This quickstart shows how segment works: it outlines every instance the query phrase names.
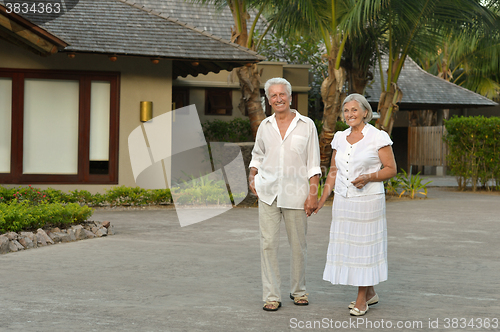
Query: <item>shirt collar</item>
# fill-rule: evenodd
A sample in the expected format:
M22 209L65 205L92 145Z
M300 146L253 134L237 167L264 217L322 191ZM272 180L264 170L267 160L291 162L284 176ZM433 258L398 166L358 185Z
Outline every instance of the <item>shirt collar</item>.
M294 130L297 125L298 121L301 120L306 123L305 117L303 116L298 112L294 109L290 109L292 113L295 113L295 117L292 120L287 130L285 135L282 139L282 142L286 140L290 133ZM281 134L280 134L276 119L276 117L275 112L273 115L268 117L264 120L263 121L267 120L267 123L271 124L274 129L278 134L281 139Z
M371 126L371 124L367 123L365 123L364 129L363 127L361 134L362 132L363 136L365 136L367 131L369 130L369 126ZM352 130L350 126L345 132L346 132L346 135L349 135L350 134Z
M294 109L290 109L291 112L296 114L295 118L291 121L293 122L296 121L301 120L306 123L305 116L301 115L298 111ZM276 123L276 115L274 112L272 115L263 120L263 122L266 121L270 123Z

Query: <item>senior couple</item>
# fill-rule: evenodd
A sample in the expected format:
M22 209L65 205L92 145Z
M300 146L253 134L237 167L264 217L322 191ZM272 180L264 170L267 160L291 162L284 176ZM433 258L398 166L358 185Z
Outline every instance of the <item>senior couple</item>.
M279 235L280 223L284 221L291 252L290 297L295 305L309 305L305 282L307 218L320 210L333 190L335 194L333 203L329 245L323 279L334 284L358 286L357 299L348 305L351 316L361 316L367 313L370 305L378 303L379 299L373 286L387 279L387 239L385 209L385 199L383 181L396 175L396 166L389 136L368 123L372 117L372 109L364 97L358 94L351 94L344 101L342 107L343 118L350 128L335 134L331 144L333 150L330 168L324 187L323 194L318 202L318 188L321 172L317 130L312 120L291 109L291 84L283 78L272 78L265 83L265 93L275 113L261 122L257 133L250 166L249 184L251 191L259 198L259 219L264 310L276 311L282 306L281 283L278 260Z

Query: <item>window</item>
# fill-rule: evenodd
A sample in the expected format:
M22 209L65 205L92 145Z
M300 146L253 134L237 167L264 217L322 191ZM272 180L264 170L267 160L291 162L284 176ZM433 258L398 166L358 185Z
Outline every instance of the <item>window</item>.
M232 101L232 90L228 89L206 89L205 114L206 115L232 115L232 108L233 110Z
M172 110L178 109L187 106L189 106L189 90L186 88L173 87L172 90Z
M118 183L118 125L119 109L118 104L119 74L115 73L72 72L62 71L28 70L0 69L0 183Z
M11 138L12 96L12 78L8 78L0 77L0 173L5 173L10 171L11 163Z

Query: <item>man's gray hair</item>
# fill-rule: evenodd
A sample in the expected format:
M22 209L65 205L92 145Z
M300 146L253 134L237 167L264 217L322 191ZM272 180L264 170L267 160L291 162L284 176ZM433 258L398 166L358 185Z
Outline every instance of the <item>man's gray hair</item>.
M273 85L284 85L286 88L288 95L289 96L293 95L292 94L292 89L291 85L286 79L279 77L269 79L265 84L265 88L264 86L265 92L265 94L268 99L270 99L269 96L269 88Z
M364 96L356 93L354 93L349 95L344 99L341 110L342 117L343 117L343 113L344 107L345 104L352 101L356 101L361 108L362 108L364 112L365 110L368 111L366 118L364 118L364 122L367 123L373 118L373 112L371 107L369 103Z

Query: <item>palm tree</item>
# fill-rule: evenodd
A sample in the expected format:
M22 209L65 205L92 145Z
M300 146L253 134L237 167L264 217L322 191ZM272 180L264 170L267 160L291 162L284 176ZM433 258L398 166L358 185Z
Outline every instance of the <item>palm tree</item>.
M418 54L435 50L446 34L438 33L444 31L450 32L461 30L475 31L477 27L477 20L491 21L491 16L481 4L481 0L400 0L396 1L386 1L383 10L379 11L376 22L378 27L384 31L383 39L381 39L381 51L388 57L387 81L385 82L380 60L379 61L379 69L381 73L382 92L379 100L378 107L380 118L377 123L377 127L391 133L394 120L394 115L398 108L397 103L402 99L402 93L397 84L402 68L408 54ZM379 3L381 0L366 0L372 3Z
M442 44L436 52L424 54L424 57L415 57L424 69L446 80L454 83L492 99L499 96L500 90L499 76L500 68L500 9L497 1L492 1L485 6L490 12L494 20L494 27L481 20L476 23L477 28L473 31L463 31L459 34L447 34Z
M347 62L343 56L346 47L350 50L356 45L360 45L363 37L365 41L370 41L366 36L366 31L371 31L366 21L353 24L354 20L353 13L362 12L364 17L368 18L380 9L382 2L374 3L369 6L365 6L365 2L354 0L290 0L274 15L270 19L276 32L282 36L297 34L314 37L324 45L325 59L328 64L328 73L321 86L321 94L324 105L322 128L320 135L320 142L321 164L324 171L330 164L331 150L330 146L341 111L341 105L345 96L345 84L348 79L353 93L362 91L366 88L370 56L366 56L368 48L358 53L352 51L348 54L355 55ZM346 72L346 66L351 72Z
M191 1L205 4L209 3L221 9L227 6L231 11L234 21L234 28L231 32L232 36L230 41L242 46L257 51L262 40L272 26L269 24L266 30L261 33L258 39L256 35L258 22L262 17L263 10L272 10L274 3L270 0L191 0ZM248 64L248 65L234 69L239 80L242 94L239 106L240 111L244 114L248 114L254 139L261 121L266 117L262 107L260 92L261 77L256 64ZM255 14L249 28L250 10Z

